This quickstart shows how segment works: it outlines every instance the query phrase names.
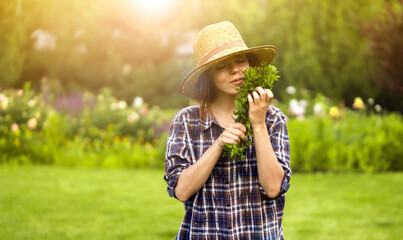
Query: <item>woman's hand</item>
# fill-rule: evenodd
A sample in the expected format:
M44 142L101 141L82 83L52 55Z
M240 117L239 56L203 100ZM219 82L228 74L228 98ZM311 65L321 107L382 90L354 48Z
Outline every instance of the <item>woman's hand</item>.
M270 104L270 103L273 98L273 94L271 90L269 89L264 89L261 87L256 87L256 91L253 91L252 94L248 94L249 110L249 116L252 127L254 126L265 125L265 121L267 112L267 109Z
M246 128L243 124L239 123L231 123L224 131L219 137L217 140L218 141L218 145L222 148L227 144L236 144L242 140L246 140L246 135L245 137L246 132Z

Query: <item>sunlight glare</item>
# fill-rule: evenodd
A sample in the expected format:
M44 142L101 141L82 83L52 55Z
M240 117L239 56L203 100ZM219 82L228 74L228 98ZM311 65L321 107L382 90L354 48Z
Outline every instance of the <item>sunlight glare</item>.
M140 8L142 12L146 15L155 15L162 14L165 12L169 11L171 4L173 0L134 0L136 6Z

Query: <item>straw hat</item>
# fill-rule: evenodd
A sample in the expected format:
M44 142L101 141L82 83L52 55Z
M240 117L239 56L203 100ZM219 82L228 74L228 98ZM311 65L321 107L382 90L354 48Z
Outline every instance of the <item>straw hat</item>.
M269 45L248 48L242 38L239 32L232 22L224 21L218 23L206 26L200 31L195 40L193 48L197 63L197 67L186 76L180 83L180 92L184 95L191 98L198 99L200 96L200 88L199 77L216 63L224 60L235 55L246 54L247 57L251 66L257 66L263 61L270 63L276 54L277 50L275 46Z

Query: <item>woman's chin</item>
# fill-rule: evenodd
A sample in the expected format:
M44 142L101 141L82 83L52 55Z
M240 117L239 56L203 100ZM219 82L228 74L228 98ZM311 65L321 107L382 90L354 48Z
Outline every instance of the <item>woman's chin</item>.
M221 92L222 94L234 96L236 97L239 93L236 89L237 88L227 88L224 90L223 88L222 90L217 92L217 94L219 94L218 92Z
M235 97L239 95L239 92L236 90L231 91L229 94L235 96Z

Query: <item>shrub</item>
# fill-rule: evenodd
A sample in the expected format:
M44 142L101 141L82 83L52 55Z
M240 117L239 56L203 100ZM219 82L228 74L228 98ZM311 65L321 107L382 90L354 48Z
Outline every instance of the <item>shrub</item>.
M124 101L119 101L111 96L109 89L105 88L97 98L95 108L85 107L83 111L70 115L64 111L54 111L52 107L43 102L41 94L34 95L28 82L22 90L7 90L0 94L0 148L1 154L0 163L11 162L22 164L32 163L95 167L133 167L138 168L163 166L163 160L165 152L166 134L162 134L173 111L163 111L156 107L150 108L139 99L130 108Z
M403 120L401 115L394 113L386 115L379 115L371 114L367 116L356 112L346 111L346 118L332 119L328 117L309 116L303 121L296 119L292 119L287 123L291 144L291 157L292 169L295 171L310 172L323 171L361 171L368 172L391 171L399 171L403 170L403 144L401 140L403 137Z

